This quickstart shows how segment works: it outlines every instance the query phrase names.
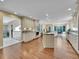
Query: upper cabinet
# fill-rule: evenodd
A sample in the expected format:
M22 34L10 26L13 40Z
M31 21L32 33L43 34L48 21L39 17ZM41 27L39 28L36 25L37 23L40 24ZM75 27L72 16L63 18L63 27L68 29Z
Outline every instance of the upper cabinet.
M21 21L22 31L35 31L36 27L38 23L38 21L27 17L23 17Z

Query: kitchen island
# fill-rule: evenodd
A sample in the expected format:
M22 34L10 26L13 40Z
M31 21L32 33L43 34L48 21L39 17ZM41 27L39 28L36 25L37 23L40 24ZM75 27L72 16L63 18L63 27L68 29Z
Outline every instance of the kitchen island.
M43 47L46 48L54 48L54 33L45 33L44 32L43 37L42 43L43 41Z

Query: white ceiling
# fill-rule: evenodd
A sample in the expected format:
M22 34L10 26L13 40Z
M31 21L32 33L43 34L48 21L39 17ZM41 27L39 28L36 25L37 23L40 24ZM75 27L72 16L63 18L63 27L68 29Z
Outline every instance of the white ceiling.
M18 15L28 16L32 16L42 20L45 20L46 18L46 16L44 15L48 14L49 15L48 18L54 20L59 20L67 18L66 19L69 17L70 17L70 15L74 13L75 8L75 4L76 0L3 0L5 1L0 3L0 8L7 11L12 12L17 12ZM71 11L66 10L69 8L73 8L72 9Z

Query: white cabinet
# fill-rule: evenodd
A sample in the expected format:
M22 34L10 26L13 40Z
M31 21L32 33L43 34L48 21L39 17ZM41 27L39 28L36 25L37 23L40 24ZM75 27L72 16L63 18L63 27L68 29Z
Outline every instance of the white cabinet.
M43 41L43 47L46 48L54 48L54 34L44 34L43 37L42 43Z
M79 53L78 46L78 33L72 32L69 34L68 33L68 38L67 38L70 42L75 50Z
M23 37L23 41L26 42L33 40L33 39L35 36L35 32L31 31L27 31L22 33Z

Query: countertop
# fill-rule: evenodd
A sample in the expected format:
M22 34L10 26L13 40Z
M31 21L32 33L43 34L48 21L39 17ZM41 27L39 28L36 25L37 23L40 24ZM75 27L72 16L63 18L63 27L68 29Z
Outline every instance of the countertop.
M56 33L51 32L49 33L44 33L44 35L54 35Z

